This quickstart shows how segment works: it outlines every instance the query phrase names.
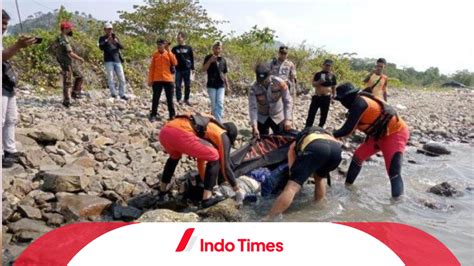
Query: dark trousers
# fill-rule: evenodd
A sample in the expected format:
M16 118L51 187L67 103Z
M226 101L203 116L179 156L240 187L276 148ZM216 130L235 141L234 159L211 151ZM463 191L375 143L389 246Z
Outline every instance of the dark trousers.
M190 82L191 70L185 70L181 71L176 71L175 75L176 93L176 98L179 102L182 98L182 92L181 87L183 80L184 82L185 89L184 100L188 101L190 97Z
M82 90L83 76L79 68L74 64L60 64L62 70L63 84L63 102L70 102L71 94L74 99L77 95L81 94Z
M153 91L152 104L151 112L151 116L156 116L161 95L163 88L165 91L169 115L170 119L174 118L175 114L175 112L173 100L173 83L171 82L154 82L152 87Z
M261 135L268 135L269 133L269 129L271 128L273 132L273 134L279 134L283 133L283 122L279 124L276 124L271 118L267 118L267 120L263 124L259 122L258 121L257 127Z
M312 98L306 122L306 127L310 127L313 126L316 114L319 108L321 108L319 127L324 127L327 118L330 105L331 101L331 96L318 96L316 95L312 97Z

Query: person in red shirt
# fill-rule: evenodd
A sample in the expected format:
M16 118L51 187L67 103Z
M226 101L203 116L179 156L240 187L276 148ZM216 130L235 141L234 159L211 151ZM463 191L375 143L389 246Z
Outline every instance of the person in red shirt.
M162 91L165 90L170 121L175 115L174 102L173 104L174 78L175 67L177 64L177 60L174 54L170 51L169 44L166 40L160 38L157 42L157 51L153 55L151 61L148 78L148 85L152 87L153 91L151 114L149 118L151 122L157 121L158 117L157 111L160 98Z

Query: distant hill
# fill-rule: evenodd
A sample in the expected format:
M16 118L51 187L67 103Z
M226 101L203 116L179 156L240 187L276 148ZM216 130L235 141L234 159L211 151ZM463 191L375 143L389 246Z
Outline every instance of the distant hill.
M23 22L23 31L26 33L30 32L36 29L50 30L51 29L59 28L57 19L58 17L58 9L53 12L46 13L38 12L33 15L28 16ZM74 25L80 25L80 27L87 27L88 21L99 21L90 15L83 12L75 11L73 14L72 21ZM14 25L8 26L8 34L17 34L21 32L20 23Z

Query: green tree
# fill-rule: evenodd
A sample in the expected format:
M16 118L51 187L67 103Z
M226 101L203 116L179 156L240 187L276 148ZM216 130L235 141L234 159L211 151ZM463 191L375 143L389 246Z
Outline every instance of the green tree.
M474 72L470 72L466 69L462 70L459 70L454 74L451 76L451 80L452 79L463 84L467 86L474 86Z
M257 25L254 25L251 29L250 31L244 33L236 38L244 45L263 45L270 46L274 44L277 37L275 34L275 30L265 27L263 29L259 29Z
M121 21L120 26L122 31L136 36L144 38L147 42L152 43L159 37L164 37L170 39L175 37L179 31L184 31L188 34L188 39L207 38L212 39L222 37L222 33L217 29L217 25L223 22L209 17L205 9L200 5L198 1L188 0L145 0L143 5L135 5L133 12L119 11Z

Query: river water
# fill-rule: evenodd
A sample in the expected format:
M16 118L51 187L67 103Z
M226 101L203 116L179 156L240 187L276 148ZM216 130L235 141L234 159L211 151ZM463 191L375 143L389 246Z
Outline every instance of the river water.
M305 185L303 191L298 195L290 208L282 217L282 221L293 222L365 221L386 221L402 223L416 227L434 236L448 247L460 261L462 265L474 265L474 191L465 188L474 188L474 146L466 144L453 144L448 147L452 151L451 155L436 157L429 157L421 154L417 154L415 149L411 147L406 152L403 168L403 175L405 186L405 194L401 200L393 201L390 196L390 185L385 170L382 158L374 156L374 160L366 163L352 188L345 188L343 176L333 175L332 187L327 190L327 199L322 202L316 203L312 202L314 185ZM263 200L255 204L245 206L244 211L247 221L255 221L260 219L268 212L273 200ZM442 197L426 192L430 187L446 181L464 193L461 197L450 198ZM426 202L437 205L438 209L432 209L425 206Z

